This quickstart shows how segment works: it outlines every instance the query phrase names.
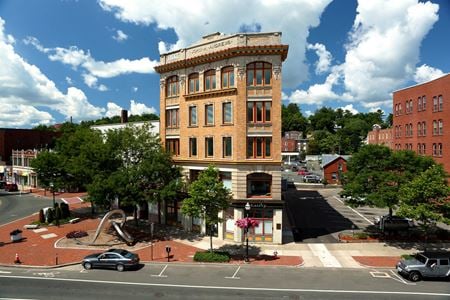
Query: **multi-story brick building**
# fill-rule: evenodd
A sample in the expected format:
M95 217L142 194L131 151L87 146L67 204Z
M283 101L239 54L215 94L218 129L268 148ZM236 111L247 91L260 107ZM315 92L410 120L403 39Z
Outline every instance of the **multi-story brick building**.
M449 153L450 147L450 74L448 74L434 80L399 90L393 93L393 146L394 150L407 149L415 151L420 155L425 155L432 156L436 162L443 164L446 171L450 173L450 157Z
M372 128L372 131L368 132L367 139L367 144L373 144L384 145L392 149L393 149L393 145L392 128L388 128L382 129L380 125L376 124L374 124Z
M219 169L224 185L231 189L233 196L231 207L223 214L224 222L217 227L219 238L243 241L243 232L235 225L235 221L245 216L244 206L247 202L252 206L248 215L260 220L260 225L251 232L251 240L278 243L282 243L282 217L283 203L281 199L281 74L282 62L287 58L288 46L281 44L281 33L275 33L251 33L230 35L214 34L206 36L199 42L185 49L161 55L160 63L155 69L161 74L160 107L160 136L166 148L172 152L175 163L181 166L186 180L194 180L202 170L212 163ZM167 217L174 216L185 228L192 229L202 225L199 220L188 218L179 214L180 203L174 203L169 209Z

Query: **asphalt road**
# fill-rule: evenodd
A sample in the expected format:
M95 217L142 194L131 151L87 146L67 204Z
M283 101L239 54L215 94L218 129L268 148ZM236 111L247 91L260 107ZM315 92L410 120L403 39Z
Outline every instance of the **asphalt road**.
M228 265L153 264L146 265L139 270L120 273L116 271L100 270L82 270L80 266L76 266L50 270L28 269L0 269L0 297L20 299L155 299L231 299L289 299L450 299L450 288L447 281L423 281L416 283L411 283L397 276L393 270L320 269L289 267L246 266Z
M0 225L5 224L10 222L30 215L36 213L38 213L41 208L45 207L52 206L52 200L36 197L31 194L10 193L0 190Z

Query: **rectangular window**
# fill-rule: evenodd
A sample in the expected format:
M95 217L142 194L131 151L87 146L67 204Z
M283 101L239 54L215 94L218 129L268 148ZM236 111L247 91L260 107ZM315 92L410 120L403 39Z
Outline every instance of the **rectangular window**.
M214 155L214 144L213 137L209 137L205 138L205 151L206 157L213 157Z
M439 135L443 135L443 122L444 121L440 120L438 122L438 133Z
M177 156L180 154L179 139L166 139L166 151L167 151L173 155Z
M189 138L189 152L190 156L197 156L197 138L193 137L194 138Z
M422 122L422 126L423 136L426 136L427 132L426 127L426 122Z
M272 138L270 137L248 137L247 140L247 158L267 158L271 157L271 150Z
M247 122L252 123L254 122L253 113L253 109L254 103L252 102L248 102L247 105Z
M205 105L205 125L214 125L214 106L212 104L209 104Z
M222 88L229 88L234 87L234 68L232 67L224 67L226 68L222 69L222 81L221 79Z
M438 151L437 149L438 153L437 154L438 156L442 156L442 151L443 151L442 147L442 143L439 143L438 146Z
M440 95L438 97L438 103L439 107L438 109L439 111L443 111L443 97L444 96Z
M420 97L418 97L418 106L417 104L418 111L421 111L422 109L422 98Z
M223 117L222 115L223 120L223 124L229 124L233 123L232 120L232 103L230 102L227 102L225 103L222 104Z
M178 108L176 109L170 109L166 110L166 127L169 128L178 128L179 126L179 110Z
M433 96L433 112L437 112L438 110L438 100L436 96Z
M189 93L192 93L199 92L199 75L197 74L193 74L189 76Z
M231 157L232 155L232 138L230 137L223 137L223 157Z
M195 106L190 106L189 109L189 126L197 126L197 107Z
M247 105L247 122L250 123L267 123L271 121L271 101L257 101L253 102L248 102Z
M437 146L434 142L432 145L432 155L435 156L437 155Z
M433 123L433 135L437 135L438 133L438 125L437 121L434 120Z

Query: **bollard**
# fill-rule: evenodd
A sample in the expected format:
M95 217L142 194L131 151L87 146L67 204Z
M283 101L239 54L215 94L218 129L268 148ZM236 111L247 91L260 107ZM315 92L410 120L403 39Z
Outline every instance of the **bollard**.
M166 247L167 257L167 262L171 261L170 260L170 256L171 248L168 244Z
M55 257L55 265L58 265L58 255L56 252Z
M274 258L277 258L278 252L275 250L273 253Z

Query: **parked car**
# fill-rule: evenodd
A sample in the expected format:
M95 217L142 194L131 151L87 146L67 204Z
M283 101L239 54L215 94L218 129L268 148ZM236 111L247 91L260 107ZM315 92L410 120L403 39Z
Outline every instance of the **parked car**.
M302 176L311 175L311 173L304 169L302 169L298 171L297 174Z
M104 268L115 269L120 272L125 270L127 268L137 267L139 265L140 259L138 255L129 251L121 249L110 249L105 252L92 254L85 257L82 262L82 266L86 269L97 268Z
M374 219L374 224L378 226L380 230L385 231L391 231L406 230L410 228L414 227L414 223L412 219L402 217L398 216L394 216L384 215L386 216L382 216L376 217Z
M321 181L321 177L317 175L313 174L309 174L311 175L307 175L303 177L303 181L307 183L320 183Z
M4 189L4 188L6 184L6 182L4 181L0 181L0 189Z
M424 277L446 277L450 280L450 252L420 252L408 257L402 259L398 262L396 266L398 273L406 277L410 280L415 282L420 280Z
M18 187L17 184L13 183L8 183L4 185L4 190L9 192L18 191Z

